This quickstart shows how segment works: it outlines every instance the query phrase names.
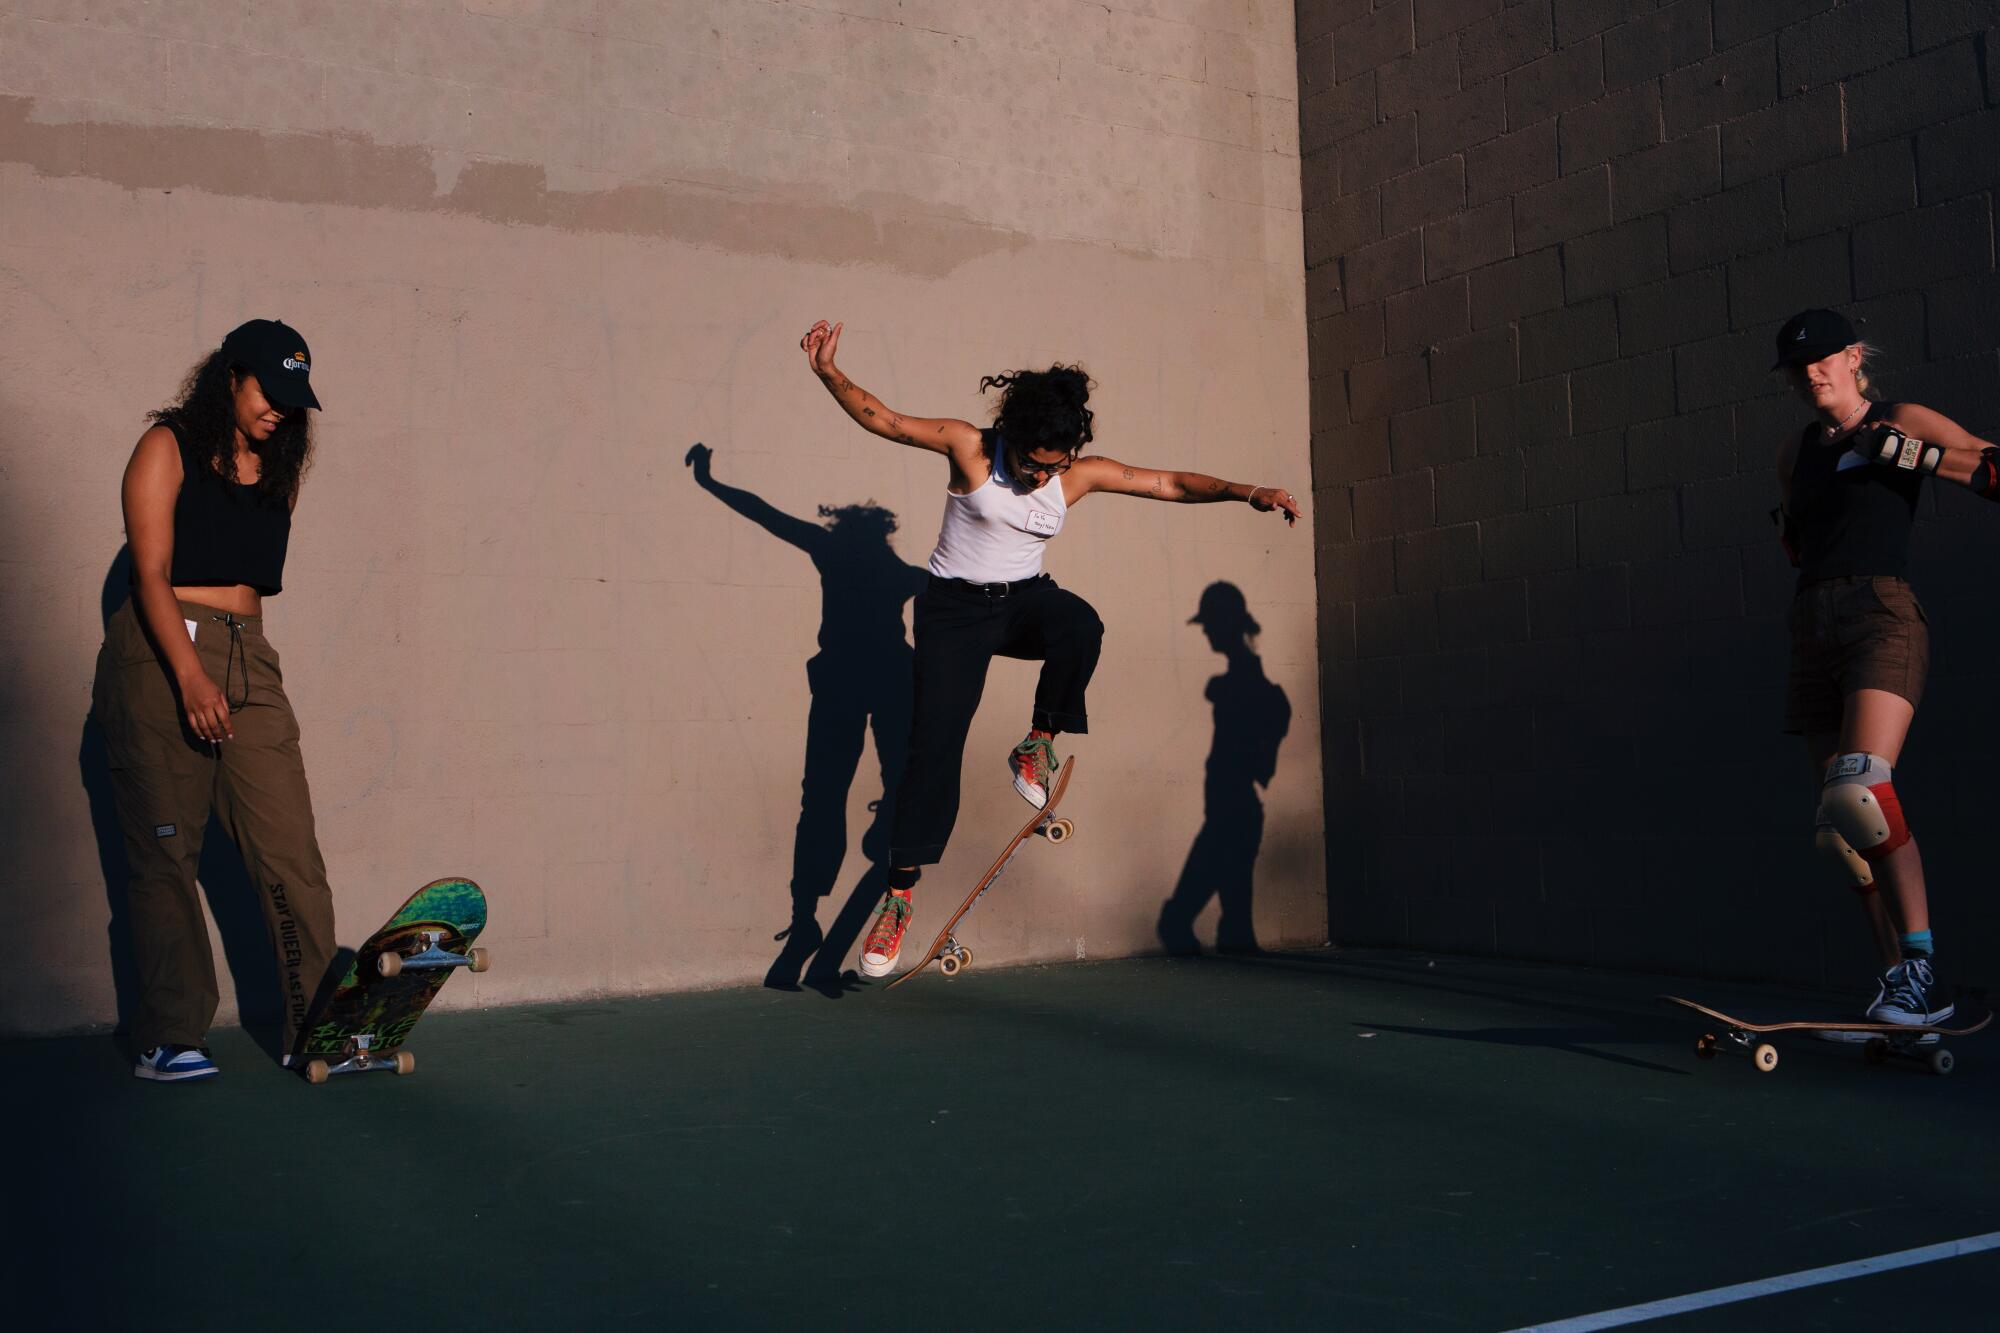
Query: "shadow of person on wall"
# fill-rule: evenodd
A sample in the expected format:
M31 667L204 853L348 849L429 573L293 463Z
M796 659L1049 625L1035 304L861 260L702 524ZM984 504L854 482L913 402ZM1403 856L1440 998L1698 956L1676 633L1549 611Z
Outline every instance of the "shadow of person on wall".
M1201 625L1212 649L1225 657L1226 671L1209 679L1204 693L1214 709L1214 734L1204 773L1204 824L1197 833L1172 896L1164 903L1156 930L1169 953L1192 954L1201 952L1192 924L1211 898L1219 899L1221 912L1215 947L1224 952L1257 951L1252 914L1253 875L1263 836L1264 810L1257 789L1269 787L1279 747L1289 728L1291 709L1283 689L1267 678L1248 640L1260 632L1241 591L1233 584L1215 581L1204 590L1191 623Z
M236 995L241 1026L274 1061L282 1055L281 977L275 951L260 907L257 887L219 822L210 815L197 874L224 951ZM78 754L80 778L87 797L109 909L107 933L119 1034L127 1033L138 1002L138 973L132 945L129 895L130 869L117 809L106 737L94 715L86 714ZM105 625L130 596L131 560L129 548L121 547L108 569L101 589L100 616Z
M907 748L912 698L912 650L904 633L903 606L924 588L927 571L903 561L889 542L898 525L894 514L872 502L819 508L820 524L786 514L751 492L716 481L711 472L711 448L697 442L684 458L697 484L733 510L809 556L821 578L822 604L818 653L805 664L810 696L800 813L795 835L789 925L774 937L785 945L763 980L773 989L796 990L805 985L833 997L859 985L857 974L841 967L886 889L889 822ZM847 856L847 797L872 730L883 794L869 805L874 817L860 842L866 869L829 926L822 927L817 917L819 900L832 894Z

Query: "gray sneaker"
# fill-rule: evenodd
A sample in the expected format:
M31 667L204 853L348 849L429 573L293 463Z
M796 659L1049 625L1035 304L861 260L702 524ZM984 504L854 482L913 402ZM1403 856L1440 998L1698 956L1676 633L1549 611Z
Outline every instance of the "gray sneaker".
M1867 1017L1872 1021L1911 1026L1936 1025L1949 1019L1955 1011L1955 1004L1941 1002L1934 994L1937 984L1928 958L1910 958L1887 970L1879 980L1877 996L1867 1009Z

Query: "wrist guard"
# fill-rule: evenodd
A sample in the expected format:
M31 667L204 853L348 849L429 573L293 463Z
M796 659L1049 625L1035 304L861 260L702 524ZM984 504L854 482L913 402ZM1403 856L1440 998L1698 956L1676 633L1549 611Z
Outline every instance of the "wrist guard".
M1983 450L1967 484L1974 493L1988 500L2000 501L2000 446L1988 446Z
M1943 457L1943 448L1906 435L1890 426L1882 432L1879 443L1872 456L1874 462L1900 470L1916 472L1923 475L1934 475Z

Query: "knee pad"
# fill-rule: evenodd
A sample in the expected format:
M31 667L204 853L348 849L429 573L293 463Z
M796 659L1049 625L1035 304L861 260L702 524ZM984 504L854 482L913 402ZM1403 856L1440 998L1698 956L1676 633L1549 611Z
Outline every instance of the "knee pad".
M1861 860L1871 863L1885 857L1909 841L1911 835L1892 784L1890 765L1878 756L1862 753L1841 754L1829 767L1822 791L1818 824L1836 833Z
M1877 889L1871 870L1866 861L1829 825L1823 822L1816 828L1815 848L1847 876L1854 891L1864 897Z

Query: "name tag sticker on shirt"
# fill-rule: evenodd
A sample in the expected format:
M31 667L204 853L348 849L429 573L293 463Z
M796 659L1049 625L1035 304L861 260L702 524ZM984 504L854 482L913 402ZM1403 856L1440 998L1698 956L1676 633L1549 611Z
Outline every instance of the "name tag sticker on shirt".
M1040 535L1050 536L1057 532L1059 524L1056 516L1044 510L1030 510L1025 517L1029 530Z
M184 624L188 633L191 642L197 642L197 621L190 619L184 619Z

